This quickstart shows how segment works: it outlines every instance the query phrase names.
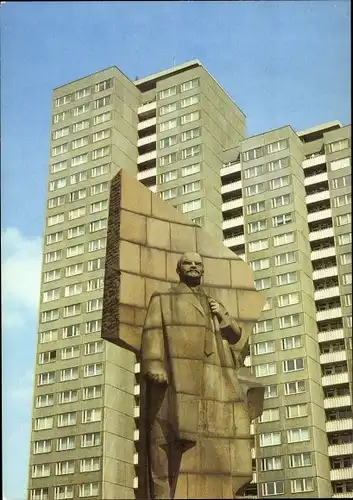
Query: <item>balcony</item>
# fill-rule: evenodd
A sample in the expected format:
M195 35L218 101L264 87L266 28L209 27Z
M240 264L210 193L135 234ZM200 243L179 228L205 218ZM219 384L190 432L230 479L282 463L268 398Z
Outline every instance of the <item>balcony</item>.
M316 231L310 232L309 235L309 240L310 242L319 240L329 238L334 236L333 228L331 227L328 228Z
M138 489L138 478L136 475L133 479L133 489L136 489L134 490Z
M142 115L151 113L152 111L156 110L156 101L152 101L152 102L144 104L138 107L138 115Z
M233 182L226 184L221 187L221 193L223 194L234 191L243 189L242 188L242 182L241 180L239 181Z
M352 455L353 453L353 442L348 442L350 443L344 443L336 445L329 445L328 448L328 455L331 456Z
M135 384L134 387L134 394L135 396L139 396L140 394L140 386L139 384Z
M138 156L137 161L138 164L141 164L146 162L151 161L156 159L156 150L154 150Z
M142 121L138 123L138 130L143 130L147 128L154 127L156 126L156 117L152 117L152 118Z
M351 498L352 496L352 492L346 492L344 493L334 493L332 494L332 498Z
M229 164L221 168L220 173L221 177L224 176L234 173L240 172L241 170L241 165L239 161L238 163L230 164L229 166Z
M349 467L347 468L334 469L330 471L330 480L333 481L340 481L349 480L353 479L353 467Z
M222 203L222 212L223 212L234 209L239 208L243 206L243 199L241 198L234 200L227 201L229 202Z
M244 254L238 254L238 257L244 261L245 263L246 261L246 255Z
M314 293L314 297L315 301L329 298L336 297L340 295L338 286L334 286L329 288L317 290Z
M322 376L322 386L326 387L329 386L333 386L337 385L348 384L349 382L348 372L343 372L345 373L340 373ZM326 409L335 407L335 405L342 407L343 406L350 406L350 395L346 395L344 396L339 396L331 398L325 398L324 403L324 408Z
M309 223L311 222L332 218L332 212L331 208L328 208L328 209L316 211L316 212L309 213L307 217Z
M149 191L152 191L154 193L156 193L157 189L157 186L156 185L152 185L147 187L151 190Z
M346 431L347 430L349 431L353 429L353 418L347 418L343 419L331 421L326 422L326 431L327 433L334 432Z
M326 157L324 153L323 155L319 155L314 157L315 158L310 158L303 161L302 164L303 169L308 168L326 163Z
M244 217L242 216L238 216L240 217L233 218L223 221L222 226L222 228L223 230L234 227L243 226L244 224Z
M138 361L136 364L135 362L134 368L134 372L135 374L139 374L141 369L140 364Z
M133 439L136 443L136 441L139 441L139 430L137 429L135 430L134 431L133 435Z
M318 342L325 342L337 340L342 339L344 339L344 333L343 329L335 329L337 330L332 330L318 333Z
M134 465L138 465L139 461L138 453L134 453L133 458L133 463Z
M256 458L256 453L255 448L251 448L251 458L254 459Z
M336 256L336 250L334 246L329 246L331 247L324 248L317 250L311 252L311 261L318 260L329 257Z
M244 235L240 235L238 236L227 238L224 241L224 245L228 247L238 246L241 245L245 244L245 237Z
M316 203L317 202L325 200L330 198L329 194L329 190L324 190L326 191L319 191L321 192L311 194L306 196L306 204Z
M140 416L140 407L137 405L135 405L134 408L134 418L139 418Z
M244 360L244 366L249 367L251 366L251 362L250 357L249 355L245 357Z
M318 269L314 271L313 272L313 280L317 280L330 277L337 276L338 272L337 270L337 266L326 267L328 268Z
M250 423L250 435L254 436L255 434L255 425L252 423Z
M323 172L321 173L307 177L304 180L304 186L306 186L320 183L321 182L328 181L328 176L327 172Z
M155 143L156 141L156 134L152 134L145 137L138 139L137 146L140 147L144 146L148 144Z
M257 476L256 472L253 472L253 478L250 484L256 484L257 482Z
M341 307L336 307L334 308L316 312L316 321L323 321L342 317L342 311Z
M141 180L154 177L156 176L156 171L157 171L156 167L154 167L138 172L137 176L137 180Z
M335 363L348 360L347 359L347 355L345 350L340 351L320 354L320 364L328 364Z

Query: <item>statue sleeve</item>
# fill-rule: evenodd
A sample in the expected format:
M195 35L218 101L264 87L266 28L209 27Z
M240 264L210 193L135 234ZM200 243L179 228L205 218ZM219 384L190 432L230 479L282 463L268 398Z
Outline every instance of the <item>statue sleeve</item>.
M165 369L164 360L164 343L163 326L161 304L161 296L158 294L153 294L150 300L142 333L141 356L141 367L142 375L145 375L148 371L152 373L156 371L160 372L160 371Z
M228 340L229 344L236 344L240 340L242 331L238 324L234 319L230 317L227 311L222 304L220 304L223 314L224 319L219 325L221 336L227 340Z

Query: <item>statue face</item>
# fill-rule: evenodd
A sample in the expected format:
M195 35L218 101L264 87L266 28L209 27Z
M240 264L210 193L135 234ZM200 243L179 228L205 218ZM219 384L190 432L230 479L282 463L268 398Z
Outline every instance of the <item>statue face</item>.
M199 254L192 252L186 253L180 259L177 271L179 275L182 282L197 282L199 283L204 272L203 264L201 256Z

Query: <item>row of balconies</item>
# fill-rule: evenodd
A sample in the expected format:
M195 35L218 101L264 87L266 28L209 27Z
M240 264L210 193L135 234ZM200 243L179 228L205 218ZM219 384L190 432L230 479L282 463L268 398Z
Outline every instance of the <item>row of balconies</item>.
M342 373L338 373L327 375L322 376L322 386L325 387L345 384L349 384L349 376L347 371ZM329 409L337 407L347 406L346 402L348 401L348 407L351 403L351 399L349 395L345 396L339 396L331 398L325 398L324 403L325 409Z
M334 469L330 471L330 480L333 481L340 481L349 480L353 479L353 468L349 467L347 468Z

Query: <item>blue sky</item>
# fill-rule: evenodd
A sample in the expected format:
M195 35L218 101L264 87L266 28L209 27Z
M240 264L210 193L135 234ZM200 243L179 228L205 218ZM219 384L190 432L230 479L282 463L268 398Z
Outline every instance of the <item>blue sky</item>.
M197 57L231 96L247 116L248 134L252 135L289 124L298 131L336 118L344 124L350 123L350 84L349 1L322 1L224 2L8 2L0 8L1 27L2 222L3 384L3 456L4 499L9 500L26 499L27 466L29 447L29 435L39 293L39 282L45 200L45 190L49 152L49 135L52 89L68 82L113 65L117 66L130 78L141 77Z

